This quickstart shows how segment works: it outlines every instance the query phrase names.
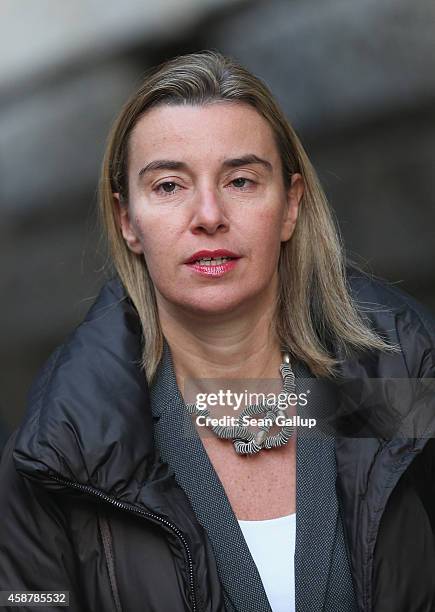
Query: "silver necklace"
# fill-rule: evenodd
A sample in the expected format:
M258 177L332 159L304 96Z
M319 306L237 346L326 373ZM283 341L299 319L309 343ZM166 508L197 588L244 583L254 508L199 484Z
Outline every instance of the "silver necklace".
M257 432L252 432L245 426L238 424L233 426L215 425L206 425L217 437L227 440L232 440L236 453L242 455L256 454L263 449L271 449L286 445L294 433L294 425L282 425L276 434L269 434L270 429L275 425L278 417L288 419L286 409L279 408L275 405L271 406L262 404L248 406L241 412L239 420L243 422L243 417L247 416L264 419L265 424L260 426ZM290 357L287 351L283 351L283 361L279 367L283 382L283 394L295 393L295 376L291 367ZM208 408L201 409L195 404L187 404L186 407L189 414L198 416L211 417Z

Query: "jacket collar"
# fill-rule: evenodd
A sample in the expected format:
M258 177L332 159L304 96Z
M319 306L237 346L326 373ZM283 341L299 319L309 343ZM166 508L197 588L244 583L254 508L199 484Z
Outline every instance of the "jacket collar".
M56 474L68 480L93 486L111 495L135 497L135 486L146 478L157 482L166 478L161 470L148 472L154 464L154 451L151 414L146 408L148 393L146 380L137 364L141 357L139 320L119 281L114 279L105 285L83 322L53 354L40 373L30 391L27 412L17 440L14 457L18 470L52 487L51 475Z

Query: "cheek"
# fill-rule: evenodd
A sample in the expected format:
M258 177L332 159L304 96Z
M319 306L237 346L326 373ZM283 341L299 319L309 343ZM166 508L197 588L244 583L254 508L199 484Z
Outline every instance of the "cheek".
M170 262L174 260L176 243L177 229L169 219L148 215L135 216L135 222L138 234L143 250L143 254L149 270L152 275L164 276L168 271Z
M255 223L253 226L253 233L256 238L259 247L263 246L264 249L269 249L275 246L278 249L280 245L280 238L282 222L282 211L275 208L263 209L259 214L255 216Z

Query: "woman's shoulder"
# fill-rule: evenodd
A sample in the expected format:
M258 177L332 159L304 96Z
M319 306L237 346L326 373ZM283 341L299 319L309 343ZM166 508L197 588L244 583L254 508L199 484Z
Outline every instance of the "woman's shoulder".
M385 280L363 271L353 265L346 268L348 286L357 308L361 315L370 321L377 331L382 333L386 338L399 346L410 378L435 377L435 316L428 308L402 289Z
M346 268L346 275L348 286L357 305L364 311L375 313L385 311L396 314L408 313L413 317L420 319L422 324L427 328L427 331L435 336L435 314L428 308L396 284L361 269L354 264L349 264Z
M28 395L26 411L15 440L13 458L18 471L26 477L38 479L39 483L52 489L55 485L53 475L61 476L66 480L98 486L103 475L122 474L127 480L127 470L138 464L152 450L152 425L151 414L147 407L149 400L149 392L145 374L140 366L141 350L141 336L133 310L118 281L114 279L105 284L83 321L49 357L34 380Z
M10 435L3 449L0 462L0 509L2 516L0 531L2 542L14 536L10 532L14 530L18 522L22 521L29 526L30 516L36 523L38 515L50 515L58 521L62 519L58 506L48 491L40 487L31 479L24 478L16 468L14 454L17 438L19 434L18 427Z

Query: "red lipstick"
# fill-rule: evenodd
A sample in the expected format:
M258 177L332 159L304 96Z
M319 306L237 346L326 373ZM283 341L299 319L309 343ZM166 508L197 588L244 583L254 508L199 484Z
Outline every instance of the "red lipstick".
M224 275L230 271L235 267L240 256L235 253L225 249L218 249L216 250L202 250L195 253L185 262L192 270L204 276L216 278Z

